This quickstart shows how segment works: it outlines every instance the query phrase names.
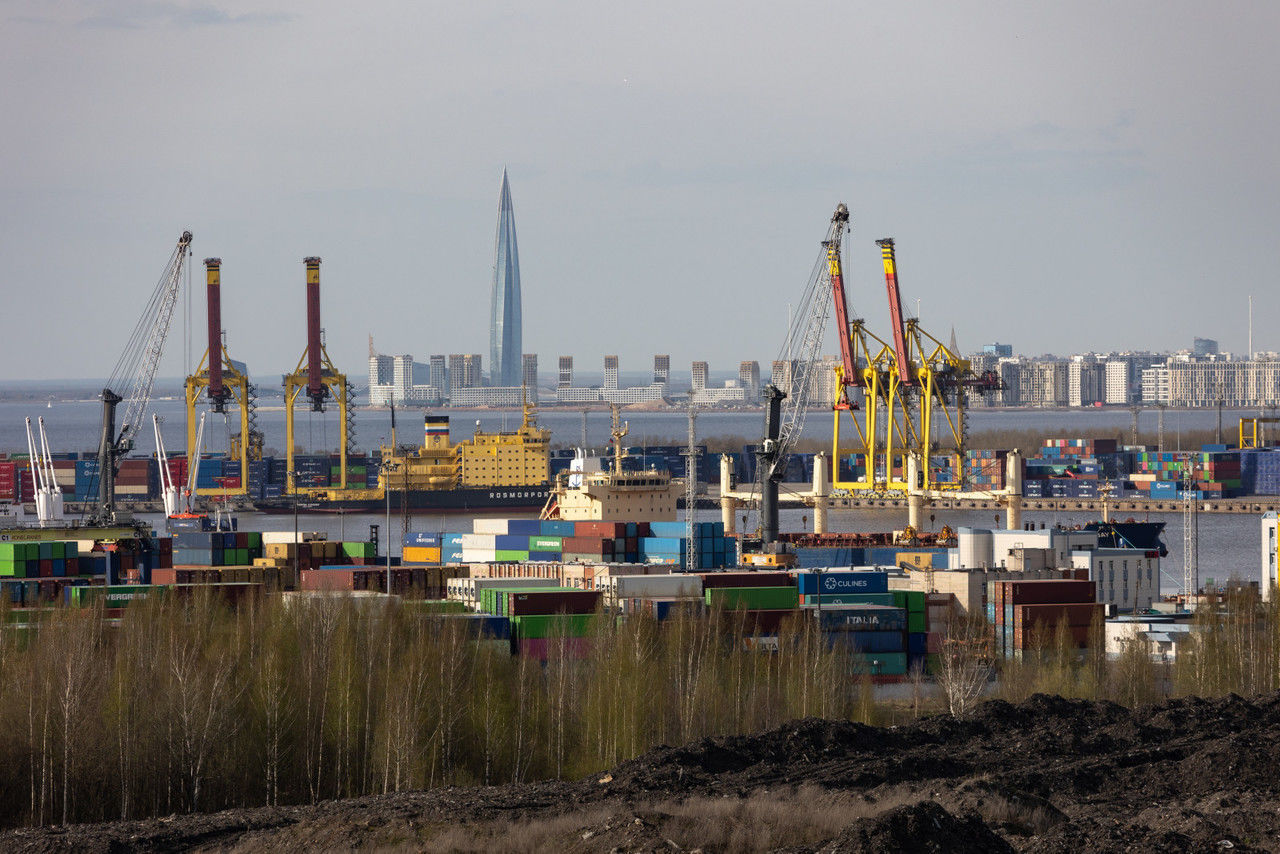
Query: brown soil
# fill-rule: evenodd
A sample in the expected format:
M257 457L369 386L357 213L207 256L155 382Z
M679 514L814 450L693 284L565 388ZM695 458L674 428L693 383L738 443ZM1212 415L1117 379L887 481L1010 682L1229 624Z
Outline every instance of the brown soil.
M1018 706L990 701L967 721L941 716L890 729L808 718L753 736L708 739L678 748L663 747L584 781L481 788L453 788L282 808L258 808L144 821L12 831L0 835L0 850L28 852L405 850L464 851L689 851L886 852L1280 851L1280 698L1279 694L1253 699L1178 699L1132 712L1116 705L1037 696Z

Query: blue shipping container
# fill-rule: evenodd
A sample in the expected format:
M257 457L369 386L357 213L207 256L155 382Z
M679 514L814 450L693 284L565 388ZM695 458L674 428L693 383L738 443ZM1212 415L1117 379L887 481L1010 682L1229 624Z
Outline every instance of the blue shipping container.
M887 591L887 573L883 572L838 570L830 572L804 572L797 574L799 593L805 595L852 593L883 593Z

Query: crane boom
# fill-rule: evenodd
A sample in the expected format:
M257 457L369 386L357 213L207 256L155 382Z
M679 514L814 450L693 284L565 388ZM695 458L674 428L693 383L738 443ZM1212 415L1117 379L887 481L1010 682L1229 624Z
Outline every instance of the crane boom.
M171 255L159 282L135 329L133 337L117 365L108 384L110 388L122 380L129 383L120 431L115 444L126 452L131 448L133 438L140 427L143 414L150 404L155 376L161 359L177 300L192 234L188 231L184 231Z
M838 225L838 230L833 239L825 243L828 260L828 273L830 280L843 368L841 382L846 386L861 383L853 352L847 302L843 281L840 251L840 236L848 222L849 216L847 206L840 202L833 218L833 230Z
M120 460L131 450L144 413L151 401L155 375L160 363L177 299L192 237L191 231L184 231L178 240L162 274L101 394L103 402L102 430L99 447L99 501L93 520L108 524L114 521L114 483ZM123 401L126 405L119 432L115 433L116 407ZM117 394L112 389L127 384L128 390L124 398Z
M849 219L847 205L840 203L832 217L828 233L822 244L822 253L811 277L793 327L789 332L782 359L790 368L790 377L779 419L776 448L766 475L777 482L783 477L788 456L800 438L814 385L814 377L831 307L835 304L838 318L843 313L842 354L849 352L848 359L852 364L852 353L848 349L847 314L839 258L839 246Z
M918 384L917 379L910 369L910 365L900 291L897 276L894 238L886 238L875 241L881 249L890 314L894 347L899 377L904 385L914 386Z

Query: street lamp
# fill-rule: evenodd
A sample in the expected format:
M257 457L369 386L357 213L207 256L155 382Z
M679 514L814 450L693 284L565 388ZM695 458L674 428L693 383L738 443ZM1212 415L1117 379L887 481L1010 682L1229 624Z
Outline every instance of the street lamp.
M289 482L293 484L292 499L294 514L294 538L292 551L294 575L292 583L300 588L300 580L298 559L299 545L299 536L297 476L296 470L287 471Z
M387 474L399 468L399 464L384 458L379 463L380 483L383 489L386 505L386 535L384 539L386 555L386 592L389 597L392 591L390 540L390 493Z

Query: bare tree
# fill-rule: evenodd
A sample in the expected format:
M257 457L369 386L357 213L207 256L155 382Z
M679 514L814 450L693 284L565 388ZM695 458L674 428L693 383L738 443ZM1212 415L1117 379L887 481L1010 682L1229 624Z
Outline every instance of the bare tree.
M972 709L986 688L993 673L990 651L990 627L984 620L972 617L968 619L954 619L950 621L939 658L938 683L952 715L962 717Z

